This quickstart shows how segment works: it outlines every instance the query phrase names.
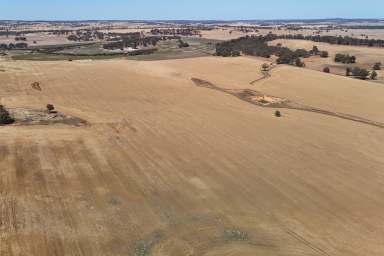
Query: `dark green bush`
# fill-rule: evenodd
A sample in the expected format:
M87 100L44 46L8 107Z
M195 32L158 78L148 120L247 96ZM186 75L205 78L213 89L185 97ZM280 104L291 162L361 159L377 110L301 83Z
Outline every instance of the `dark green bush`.
M5 125L10 124L14 122L14 120L11 116L9 112L4 106L0 105L0 125Z

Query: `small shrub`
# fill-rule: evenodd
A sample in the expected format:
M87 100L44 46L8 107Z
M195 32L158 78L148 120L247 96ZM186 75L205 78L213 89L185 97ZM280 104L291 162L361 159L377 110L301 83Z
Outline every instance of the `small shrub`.
M281 112L277 110L276 112L275 110L275 116L277 117L281 117L282 116Z
M351 76L352 70L351 68L347 67L346 70L346 76Z
M324 73L330 73L330 68L329 67L325 67L323 70Z
M305 67L305 63L300 60L302 59L298 58L297 58L295 62L295 65L298 67Z
M14 122L14 119L13 119L8 111L8 110L5 109L4 106L0 105L0 125L5 125L10 124Z
M262 66L262 71L268 71L270 67L268 64L264 63Z
M55 109L54 105L50 104L47 104L46 108L47 108L48 113L52 113Z
M378 75L376 71L372 71L370 75L370 79L375 80L376 80Z
M329 57L329 53L326 51L321 51L320 53L320 57L323 58L328 58Z
M383 65L379 62L377 63L375 63L373 67L373 70L381 70L381 65Z

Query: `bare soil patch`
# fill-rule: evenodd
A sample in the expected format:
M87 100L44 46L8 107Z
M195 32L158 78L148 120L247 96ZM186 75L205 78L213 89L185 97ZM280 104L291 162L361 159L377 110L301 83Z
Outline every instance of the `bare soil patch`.
M76 117L71 116L58 112L53 112L49 113L44 110L33 109L17 108L9 109L9 111L16 121L12 125L16 126L25 125L44 125L63 124L73 126L82 126L87 125L86 121Z

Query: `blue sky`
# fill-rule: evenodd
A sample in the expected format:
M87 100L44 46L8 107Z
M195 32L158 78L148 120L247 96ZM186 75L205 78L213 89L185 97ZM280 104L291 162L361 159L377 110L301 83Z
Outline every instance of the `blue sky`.
M336 17L347 18L384 18L384 0L372 0L366 1L356 0L234 0L139 0L0 0L0 20L9 19L16 19L35 20L39 19L50 20L73 20L96 19L217 19L293 19L332 18Z

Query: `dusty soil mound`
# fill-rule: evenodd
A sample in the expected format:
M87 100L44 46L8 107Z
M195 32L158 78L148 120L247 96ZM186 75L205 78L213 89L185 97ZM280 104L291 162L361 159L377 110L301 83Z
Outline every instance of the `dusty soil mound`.
M63 114L64 113L55 112L49 113L43 110L30 109L18 108L13 109L9 109L9 111L13 117L14 117L15 121L13 125L43 125L60 124L64 124L74 126L82 126L87 124L86 121L79 118Z
M283 107L283 104L288 102L288 99L280 98L275 96L267 95L261 92L249 89L232 89L222 88L215 85L208 81L197 78L193 78L191 79L196 86L203 87L216 90L230 94L250 103L262 106L269 107Z
M40 83L38 82L33 82L31 85L32 88L39 91L43 91L42 90L40 86Z

